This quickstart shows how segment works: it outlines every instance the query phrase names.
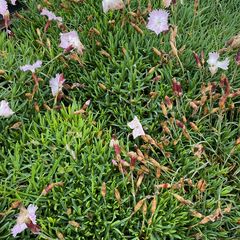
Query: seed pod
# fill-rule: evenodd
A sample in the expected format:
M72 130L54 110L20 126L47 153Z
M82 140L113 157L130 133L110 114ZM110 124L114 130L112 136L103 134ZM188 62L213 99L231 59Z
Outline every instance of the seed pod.
M132 22L130 22L130 23L135 30L139 33L143 35L144 33L140 27L134 23Z
M200 101L200 105L203 106L206 102L208 97L206 96L202 96Z
M167 109L164 103L162 101L161 105L160 105L164 116L167 117L168 114Z
M72 226L76 228L79 228L80 226L80 224L78 222L74 221L69 221L68 223Z
M183 123L187 123L187 120L185 116L183 116L182 119Z
M154 196L152 201L151 202L151 212L153 216L155 212L157 207L157 198L158 197Z
M202 67L201 62L199 57L197 53L193 51L193 54L198 67L200 70Z
M228 206L222 211L225 213L230 213L231 211L232 205L230 204L226 205Z
M185 205L189 205L194 204L189 200L187 200L182 197L181 196L177 194L173 194L174 197L181 203Z
M101 55L107 57L107 58L111 58L111 55L106 51L102 49L100 52Z
M173 107L171 99L167 96L165 96L165 102L167 106L170 110L172 110L172 106Z
M72 213L72 209L71 208L67 208L67 211L66 212L69 217Z
M200 213L194 210L190 210L192 215L193 216L198 218L202 218L205 216Z
M40 112L40 110L39 106L37 102L34 102L34 108L36 112Z
M49 111L52 109L45 103L43 103L44 110L45 109Z
M115 197L119 204L120 206L121 202L121 198L119 190L116 188L115 187L114 195L115 193Z
M134 152L129 152L128 155L130 158L130 170L133 171L135 167L137 159L137 154Z
M145 174L149 174L150 172L150 171L146 166L142 165L141 164L141 168Z
M101 190L101 194L104 199L106 196L107 189L106 188L106 184L104 181L102 184Z
M161 184L154 186L158 189L162 189L160 188L164 189L168 189L171 188L171 184L167 183L162 183L164 184Z
M46 196L49 192L50 191L55 187L58 186L62 186L65 184L62 182L55 182L57 183L52 183L48 185L48 186L44 188L41 194L41 195Z
M200 192L204 192L206 188L206 181L202 179L198 181L197 186L197 187Z
M156 178L159 179L161 175L161 169L160 168L156 168Z
M18 208L21 204L22 206L22 202L18 200L19 201L15 201L11 204L11 208L14 209Z
M153 67L148 71L148 75L153 73L155 71L156 67L155 65L154 67Z
M190 105L193 109L194 110L192 114L193 115L195 115L196 114L198 110L198 106L192 101L191 100Z
M191 122L189 123L191 127L194 131L198 131L199 130L195 123Z
M139 188L143 180L144 176L144 174L141 174L138 179L136 185L137 188Z
M58 239L60 240L64 240L64 235L60 232L57 231L56 234Z
M155 54L160 57L162 57L162 53L157 49L153 47L152 49Z
M189 141L191 138L191 137L186 129L183 129L183 134Z
M197 13L199 5L199 0L194 0L194 15L197 15Z
M142 209L143 215L146 216L147 212L147 205L146 201L144 201Z
M181 121L177 120L176 121L176 125L180 128L185 129L186 127Z
M125 56L127 55L127 50L123 47L122 46L122 51Z
M145 198L141 200L135 205L134 209L134 213L136 213L138 210L139 212L139 210L142 206L145 201Z
M235 60L238 67L239 65L240 67L240 49L237 53Z

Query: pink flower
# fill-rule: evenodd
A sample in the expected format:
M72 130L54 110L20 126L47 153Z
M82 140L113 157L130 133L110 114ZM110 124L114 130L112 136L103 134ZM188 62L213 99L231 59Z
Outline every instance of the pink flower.
M83 54L84 47L82 43L80 41L78 35L76 31L70 31L72 32L64 33L60 33L61 42L59 46L67 51L67 52L71 50L72 49L76 49L78 53Z
M8 6L6 0L0 0L0 13L3 17L9 15Z
M14 5L16 5L16 0L11 0L11 4Z
M213 75L217 72L218 68L220 68L224 70L227 70L228 68L229 63L229 59L227 58L223 61L218 61L219 57L219 54L216 52L210 52L209 54L209 58L207 62L210 66L209 65L209 69L212 75Z
M133 120L127 124L132 130L133 128L133 133L132 131L133 137L134 139L138 137L138 136L142 136L146 134L145 133L140 122L136 116L135 116Z
M50 81L50 85L52 93L53 96L57 96L59 92L63 91L62 90L62 87L65 80L63 74L56 74L55 78L52 78Z
M0 102L0 115L1 117L5 117L7 118L13 115L14 113L9 106L9 103L7 101L3 100Z
M47 16L49 21L56 20L54 21L62 22L62 18L61 17L57 17L54 13L45 8L43 8L41 14L39 15L46 16Z
M106 13L110 10L116 10L123 9L125 6L122 0L103 0L102 3L104 13Z
M20 66L20 70L25 71L23 72L28 71L32 71L30 72L35 73L35 71L36 69L41 67L42 65L42 61L39 60L34 63L35 64L30 65L28 64L21 67Z
M21 206L20 211L20 212L17 218L17 222L15 226L11 230L13 237L17 237L15 236L20 233L26 229L26 228L30 228L36 235L39 231L39 229L37 225L36 224L36 213L35 213L38 208L37 206L30 204L27 209L23 206Z
M157 35L161 33L162 32L167 31L169 30L168 19L169 13L167 11L163 10L153 10L149 15L148 21L147 28L155 32Z

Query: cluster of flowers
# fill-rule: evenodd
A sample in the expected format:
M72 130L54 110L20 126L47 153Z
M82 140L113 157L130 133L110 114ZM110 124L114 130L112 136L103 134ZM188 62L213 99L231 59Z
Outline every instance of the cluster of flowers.
M35 212L37 208L33 205L29 205L29 207L20 209L20 213L17 219L17 225L13 227L12 232L14 237L25 229L28 228L37 233L36 217ZM167 32L169 29L169 12L163 9L153 10L149 15L148 22L146 27L158 35L163 32ZM64 32L60 34L60 47L64 49L64 53L75 51L82 56L84 49L84 47L80 40L77 31L71 31L69 32ZM213 76L219 68L226 70L229 64L229 60L219 61L219 54L215 52L211 52L208 59L209 69ZM65 81L63 74L56 73L56 76L50 79L50 86L52 94L55 97L62 93L62 88ZM122 0L103 0L102 5L104 13L106 13L110 10L118 10L122 9L126 6ZM36 70L42 66L42 61L38 60L34 63L20 67L20 71L31 71L33 79L35 83L35 92L37 88L39 79L36 75ZM145 134L141 124L136 115L133 120L127 124L133 130L132 134L134 139L140 136L144 136ZM41 15L48 18L44 31L46 32L52 21L57 21L57 23L62 23L62 18L57 16L52 12L45 8L41 9ZM9 107L9 103L3 99L0 103L0 117L11 117L15 112ZM9 18L9 13L6 0L0 0L0 13L4 18L6 27L7 29ZM164 6L165 8L169 7L173 0L163 0ZM11 4L15 4L17 0L11 0Z
M158 35L163 32L167 32L169 29L169 25L168 21L169 15L168 11L161 9L157 10L153 10L149 15L147 26L148 29L154 32ZM69 31L71 32L62 33L60 34L61 42L59 46L64 49L64 52L69 52L75 49L79 54L83 54L84 47L80 40L77 31ZM224 61L219 61L219 54L216 52L211 52L208 59L209 69L212 75L216 73L219 68L226 70L228 69L229 59L225 59ZM50 80L50 85L53 96L56 97L62 91L62 87L65 80L62 74L56 74L56 76ZM103 10L106 14L110 10L117 10L122 9L126 6L122 0L103 0L102 2ZM52 12L45 8L43 8L40 15L46 16L48 19L44 30L46 31L50 25L51 21L57 21L58 23L62 23L62 18L57 16ZM35 70L42 66L42 61L38 60L37 62L32 65L26 65L19 68L23 71L31 71L35 82L35 85L38 86L38 79L35 74ZM14 112L10 108L8 102L3 99L0 103L0 116L5 117L10 117ZM3 15L4 19L9 19L9 13L6 0L0 0L0 14ZM164 0L163 2L165 8L169 7L173 1L169 0ZM17 1L11 0L12 5Z

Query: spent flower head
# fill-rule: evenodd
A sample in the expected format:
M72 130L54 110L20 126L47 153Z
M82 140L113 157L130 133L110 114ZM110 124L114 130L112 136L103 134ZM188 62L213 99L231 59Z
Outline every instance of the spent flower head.
M162 32L164 32L169 30L168 20L169 14L167 11L163 10L159 9L161 10L153 10L149 15L147 27L148 29L153 31L158 35Z
M16 235L20 233L26 229L29 228L33 233L38 234L39 232L39 228L36 223L36 211L38 208L38 207L32 204L30 204L27 209L23 206L20 207L20 212L17 218L17 222L11 231L14 238Z
M210 52L209 54L209 58L207 62L209 65L209 69L212 75L213 75L217 72L218 68L220 68L224 70L227 70L228 68L229 63L229 59L227 58L223 61L218 61L219 57L220 57L218 53L216 52Z

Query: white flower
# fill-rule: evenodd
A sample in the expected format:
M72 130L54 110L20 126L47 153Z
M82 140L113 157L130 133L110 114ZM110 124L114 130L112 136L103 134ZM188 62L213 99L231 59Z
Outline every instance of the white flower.
M223 61L218 61L219 57L219 54L216 52L210 52L209 54L209 58L207 62L210 66L209 65L209 69L212 75L213 75L217 72L218 68L220 68L224 70L227 70L228 68L229 63L229 59L227 58Z
M72 32L64 33L60 33L61 42L59 46L67 51L71 50L72 49L70 48L75 49L81 54L83 53L84 47L80 40L79 41L79 37L76 31L70 31Z
M14 113L9 106L9 103L7 101L3 100L0 102L0 117L7 117L5 118L12 116Z
M148 29L153 31L158 35L162 32L168 31L169 30L169 26L168 21L169 13L167 11L160 9L158 10L153 10L149 15L147 27Z
M59 92L63 91L62 90L62 87L65 80L63 74L56 74L55 78L52 78L50 81L50 85L52 93L53 96L57 96Z
M16 0L11 0L11 4L14 5L16 5Z
M30 72L35 73L35 71L36 69L41 67L42 65L42 61L39 60L37 61L33 64L32 65L28 64L21 67L20 66L20 70L25 71L23 72L28 71L32 71Z
M106 13L110 10L116 10L123 9L125 6L122 0L103 0L102 3L102 5L104 13Z
M145 135L144 131L140 122L136 116L135 116L133 120L127 124L132 130L133 128L133 130L132 134L134 139L138 137L138 136L142 136Z
M8 7L6 0L0 0L0 14L4 17L8 15L9 14Z
M27 228L28 228L28 224L35 225L36 225L36 213L35 213L38 208L38 207L32 204L30 204L27 209L25 207L21 207L20 212L17 218L17 222L15 226L14 226L11 231L14 238L17 234L22 232L23 231Z
M47 16L49 21L56 20L54 21L62 22L62 18L61 17L57 17L54 13L45 8L43 8L40 15L45 16Z

